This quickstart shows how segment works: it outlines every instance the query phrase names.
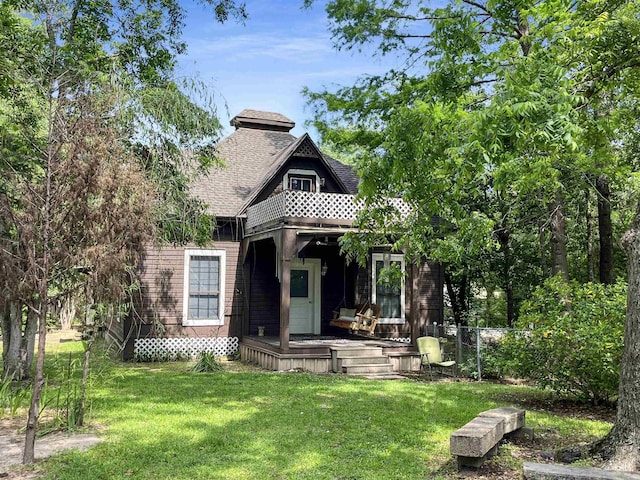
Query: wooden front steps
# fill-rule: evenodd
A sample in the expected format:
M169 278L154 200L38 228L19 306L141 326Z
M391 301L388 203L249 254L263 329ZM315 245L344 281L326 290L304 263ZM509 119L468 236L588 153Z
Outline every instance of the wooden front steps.
M393 365L383 351L382 347L368 346L335 346L331 347L332 367L332 371L338 373L343 373L347 375L360 376L371 379L399 379L403 377L394 372Z

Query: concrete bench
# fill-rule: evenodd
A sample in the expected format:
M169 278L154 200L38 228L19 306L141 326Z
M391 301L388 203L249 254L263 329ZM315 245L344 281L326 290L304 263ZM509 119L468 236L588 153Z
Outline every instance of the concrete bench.
M626 472L612 471L589 467L580 467L546 464L542 464L525 462L523 468L524 479L531 480L640 480L640 474Z
M499 443L505 435L511 435L525 428L525 410L509 407L502 407L483 412L471 421L451 434L450 441L450 454L457 456L458 467L480 467L486 459L496 454ZM533 435L531 430L528 434Z

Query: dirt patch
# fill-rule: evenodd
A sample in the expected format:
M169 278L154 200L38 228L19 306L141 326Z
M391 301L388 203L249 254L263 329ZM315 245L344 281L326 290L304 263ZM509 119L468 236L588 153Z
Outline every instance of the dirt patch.
M593 420L597 420L614 423L616 415L616 408L614 404L592 405L577 401L568 399L557 400L537 401L532 400L526 401L521 401L522 406L531 410L546 411L555 415Z
M14 480L24 480L37 478L41 472L37 465L21 466L24 446L24 434L20 430L26 424L23 418L0 419L0 451L2 455L0 459L0 478L8 478ZM89 433L75 433L71 434L58 432L38 438L35 445L35 453L36 461L41 460L57 453L71 449L85 450L103 440L96 435Z
M559 447L568 443L577 447L586 446L584 439L563 437L552 428L535 428L535 439L521 438L514 438L502 441L499 446L498 455L487 460L480 469L467 469L454 473L447 473L446 478L453 480L464 480L468 479L481 480L522 480L522 462L549 463L559 463L551 458L548 454ZM581 460L597 467L601 466L601 460L594 458L584 458ZM455 472L457 468L455 460L451 459L445 467L447 472Z
M606 402L596 405L572 398L558 398L548 390L546 395L535 398L525 394L520 395L516 389L507 395L499 395L494 398L498 401L512 404L516 404L520 407L525 409L546 412L556 415L575 418L580 418L592 420L597 420L614 423L616 415L616 406L614 402Z

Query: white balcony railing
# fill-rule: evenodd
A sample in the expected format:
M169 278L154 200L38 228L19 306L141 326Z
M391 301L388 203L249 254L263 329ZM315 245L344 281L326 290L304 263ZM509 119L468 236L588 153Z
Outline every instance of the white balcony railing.
M284 218L304 218L338 220L345 220L349 222L355 220L357 213L363 206L363 202L355 200L355 196L346 194L318 193L293 190L286 190L248 208L246 228L250 229ZM401 215L407 215L411 209L400 199L389 199L390 204L396 207Z

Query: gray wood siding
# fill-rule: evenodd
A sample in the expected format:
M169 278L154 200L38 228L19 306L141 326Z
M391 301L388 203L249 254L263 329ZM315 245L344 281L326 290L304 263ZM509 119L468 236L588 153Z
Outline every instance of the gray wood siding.
M184 283L184 250L201 248L191 245L184 247L148 247L139 267L141 283L140 291L135 293L133 319L144 325L140 332L141 336L149 335L170 337L183 336L203 337L208 336L238 336L240 332L243 309L243 286L242 263L239 258L240 251L238 242L222 241L216 243L210 249L222 250L226 251L224 325L218 326L188 327L182 326Z
M418 282L412 295L416 295L418 312L417 313L419 322L423 325L443 322L443 269L441 265L433 262L426 262L417 267Z

